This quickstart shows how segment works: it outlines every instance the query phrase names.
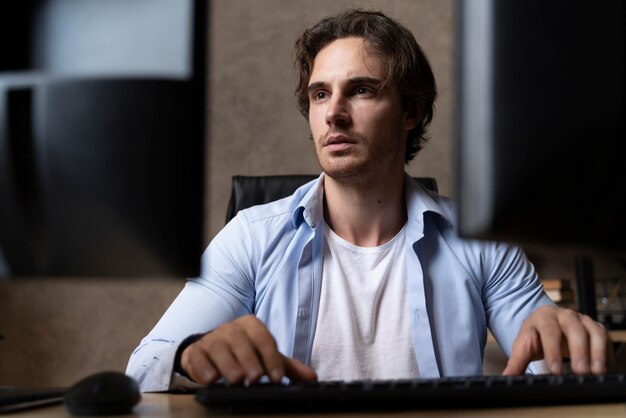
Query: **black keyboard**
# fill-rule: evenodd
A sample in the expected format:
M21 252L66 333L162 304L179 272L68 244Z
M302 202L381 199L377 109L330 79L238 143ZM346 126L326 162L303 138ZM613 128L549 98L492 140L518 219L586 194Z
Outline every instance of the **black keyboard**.
M50 405L63 402L63 397L66 389L58 388L6 387L0 386L0 414L12 412L37 407Z
M199 390L196 395L197 400L210 409L239 413L288 412L378 411L499 407L569 404L626 402L626 374L615 374L602 376L545 375L454 377L435 379L426 379L387 381L327 382L281 384L263 383L245 385L212 384Z

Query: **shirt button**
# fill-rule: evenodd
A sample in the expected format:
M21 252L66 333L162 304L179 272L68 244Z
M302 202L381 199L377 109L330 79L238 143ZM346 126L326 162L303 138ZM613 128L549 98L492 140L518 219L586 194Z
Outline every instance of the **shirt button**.
M306 318L308 315L307 311L302 309L302 310L299 311L298 316L301 318Z

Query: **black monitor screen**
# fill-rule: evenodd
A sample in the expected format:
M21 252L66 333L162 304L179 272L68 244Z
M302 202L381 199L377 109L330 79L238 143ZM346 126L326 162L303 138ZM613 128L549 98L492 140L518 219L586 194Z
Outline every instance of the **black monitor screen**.
M457 2L458 89L457 112L457 184L460 208L460 230L463 235L480 238L614 250L626 250L626 162L624 126L624 4L622 0L585 1L577 0L527 0L521 1L470 0Z
M202 243L205 116L206 2L187 0L80 0L40 0L0 6L0 33L5 53L0 64L0 276L76 275L91 276L186 276L198 274Z

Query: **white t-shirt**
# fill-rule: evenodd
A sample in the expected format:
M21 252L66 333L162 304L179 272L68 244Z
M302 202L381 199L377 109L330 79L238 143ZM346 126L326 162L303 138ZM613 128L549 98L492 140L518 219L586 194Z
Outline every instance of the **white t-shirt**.
M406 379L420 377L410 331L410 320L406 303L406 288L405 237L406 225L392 240L378 247L360 247L341 239L326 224L320 306L312 350L311 365L316 371L320 380Z

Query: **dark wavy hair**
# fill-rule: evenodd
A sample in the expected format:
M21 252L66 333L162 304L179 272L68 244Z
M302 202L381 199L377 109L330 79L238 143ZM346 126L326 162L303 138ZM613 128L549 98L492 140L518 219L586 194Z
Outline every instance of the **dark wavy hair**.
M358 37L364 39L367 49L381 60L383 68L383 88L397 89L401 96L404 109L414 107L421 119L417 126L409 132L404 160L407 164L420 151L427 139L426 133L433 116L435 99L437 94L434 76L427 58L411 32L394 20L377 11L370 11L358 9L343 12L335 16L325 18L302 34L295 44L295 66L299 78L296 91L299 109L308 121L309 103L307 88L313 68L314 59L320 50L334 40L350 37Z

